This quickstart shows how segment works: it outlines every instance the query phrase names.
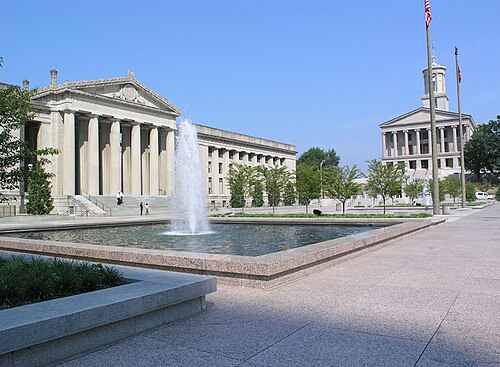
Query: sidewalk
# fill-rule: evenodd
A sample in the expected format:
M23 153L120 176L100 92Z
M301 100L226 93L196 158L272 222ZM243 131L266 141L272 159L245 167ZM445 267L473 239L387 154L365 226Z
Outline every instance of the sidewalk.
M207 311L195 317L182 320L60 365L64 367L89 366L381 366L500 366L500 205L493 205L456 220L393 241L387 246L270 291L219 285L218 292L207 297L209 304Z

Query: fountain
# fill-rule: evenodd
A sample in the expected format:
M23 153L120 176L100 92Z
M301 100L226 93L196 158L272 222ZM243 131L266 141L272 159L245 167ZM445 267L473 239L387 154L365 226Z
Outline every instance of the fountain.
M187 120L183 120L178 126L178 132L176 145L175 162L175 191L173 199L172 228L171 234L186 235L203 234L210 233L206 210L205 199L205 186L195 125L191 123Z

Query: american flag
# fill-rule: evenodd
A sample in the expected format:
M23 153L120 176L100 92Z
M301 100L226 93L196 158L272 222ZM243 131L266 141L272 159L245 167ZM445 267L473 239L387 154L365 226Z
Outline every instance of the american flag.
M459 65L457 69L458 79L459 83L461 83L462 77L462 75L461 70Z
M430 7L430 2L429 0L425 0L425 13L426 25L428 28L431 22L432 18Z

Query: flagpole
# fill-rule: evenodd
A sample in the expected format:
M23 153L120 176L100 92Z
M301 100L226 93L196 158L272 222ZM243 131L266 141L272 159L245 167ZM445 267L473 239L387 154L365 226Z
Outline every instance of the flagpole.
M439 187L437 149L436 125L435 116L434 93L432 79L433 74L432 71L431 48L430 33L430 19L426 24L427 51L428 71L427 75L428 79L428 86L429 98L430 112L431 134L431 139L432 167L433 191L432 190L433 208L433 214L436 215L440 214ZM425 5L428 4L426 0ZM430 7L429 9L429 15L430 13Z
M461 109L460 88L460 76L458 60L458 49L459 48L455 47L456 74L457 86L458 113L459 119L459 124L460 146L460 151L461 181L462 207L465 208L466 206L465 173L464 153L463 134L463 129Z

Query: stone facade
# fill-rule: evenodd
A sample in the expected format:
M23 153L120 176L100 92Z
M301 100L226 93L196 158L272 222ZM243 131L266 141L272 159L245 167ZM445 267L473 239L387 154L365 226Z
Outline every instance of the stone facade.
M36 117L25 127L23 132L28 145L34 149L49 147L57 148L60 153L50 158L52 163L45 168L54 174L52 182L53 197L58 198L76 195L109 196L121 191L126 195L139 196L145 195L156 196L160 195L169 196L174 193L174 159L176 119L181 113L177 107L138 81L131 70L127 77L73 82L57 83L57 70L51 70L51 85L38 90L32 101ZM226 178L231 163L255 165L283 165L295 171L295 146L204 126L197 125L200 149L207 185L207 203L213 207L220 207L229 205L230 193ZM24 88L29 89L26 80Z
M410 178L421 180L432 176L431 140L429 99L428 92L422 97L423 107L419 108L385 122L380 125L382 132L382 161L387 164L394 164L403 163ZM471 137L476 127L475 123L471 115L462 113L463 137L460 137L459 128L459 118L458 113L449 111L449 102L446 90L445 67L437 64L434 59L433 64L433 87L435 92L438 174L440 178L460 173L460 142L467 142ZM427 91L427 68L422 71L424 78L424 90Z

